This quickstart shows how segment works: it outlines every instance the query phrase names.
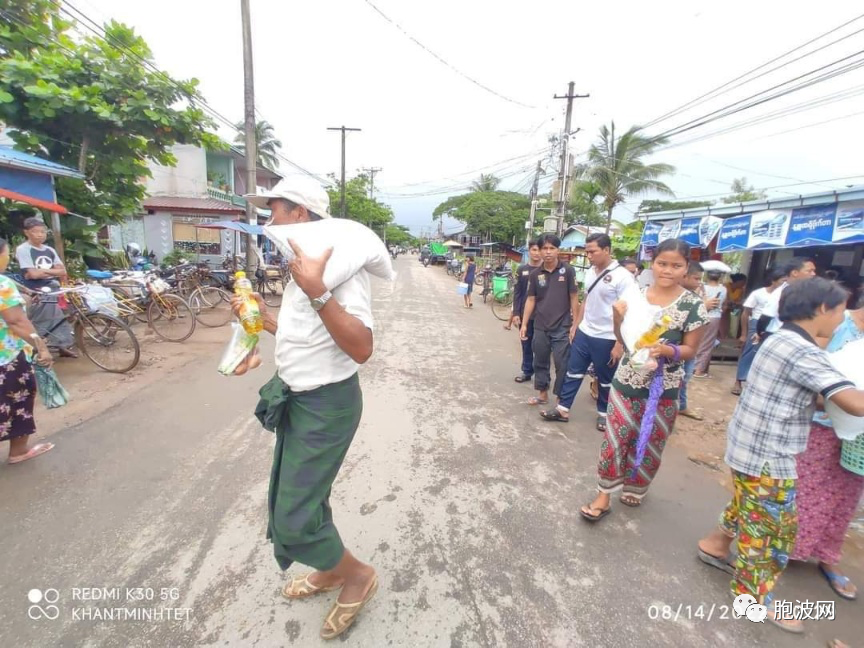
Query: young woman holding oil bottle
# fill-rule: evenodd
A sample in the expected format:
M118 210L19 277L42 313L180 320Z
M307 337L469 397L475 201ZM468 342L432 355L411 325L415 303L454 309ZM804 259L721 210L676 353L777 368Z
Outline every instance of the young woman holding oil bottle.
M605 517L611 510L610 498L613 493L622 488L621 503L633 507L639 506L658 470L665 443L672 431L678 410L679 389L684 372L683 363L694 356L708 318L703 301L693 293L681 287L680 283L686 274L690 255L690 246L680 239L668 239L656 248L652 267L655 283L644 291L649 304L660 308L654 328L643 336L638 346L650 347L650 357L656 359L658 366L651 372L636 366L630 353L626 352L614 377L610 394L607 427L601 447L598 468L598 494L590 504L582 507L580 513L587 520L593 522ZM616 336L622 343L621 324L627 309L627 302L619 301L614 306L614 320ZM642 429L642 419L646 418L646 429Z

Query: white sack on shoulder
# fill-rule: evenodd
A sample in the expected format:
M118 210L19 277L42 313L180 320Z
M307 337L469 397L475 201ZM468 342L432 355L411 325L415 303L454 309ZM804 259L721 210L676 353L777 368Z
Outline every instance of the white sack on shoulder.
M287 239L293 239L305 254L313 258L320 257L328 248L333 247L333 253L327 264L324 275L324 283L330 291L345 282L363 269L373 275L389 281L396 280L390 255L382 240L370 229L358 222L339 218L332 218L288 225L269 225L264 227L265 236L273 242L289 263L296 257Z
M841 350L828 354L831 362L838 371L855 384L858 389L864 389L864 339L848 343ZM831 420L838 437L845 440L854 440L859 434L864 433L864 417L858 417L847 413L829 400L825 403L825 411Z

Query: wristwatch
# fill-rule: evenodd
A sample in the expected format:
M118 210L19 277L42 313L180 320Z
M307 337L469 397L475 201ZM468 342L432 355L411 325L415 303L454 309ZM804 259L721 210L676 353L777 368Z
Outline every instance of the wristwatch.
M310 300L310 303L314 311L320 311L332 297L332 294L329 290L324 292L321 296Z

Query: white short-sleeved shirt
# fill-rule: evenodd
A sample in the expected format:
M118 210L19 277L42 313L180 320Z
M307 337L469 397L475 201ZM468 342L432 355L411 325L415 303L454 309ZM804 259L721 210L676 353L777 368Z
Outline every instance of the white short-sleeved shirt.
M752 312L751 317L752 321L756 321L761 317L767 304L770 302L772 295L766 288L761 288L752 292L747 298L743 304L744 308L750 308Z
M613 320L613 304L620 299L627 287L633 285L634 281L632 274L623 267L619 265L617 261L613 261L608 268L609 272L602 278L586 297L583 306L583 317L579 327L582 332L591 337L609 340L615 340ZM586 291L593 285L599 273L593 266L586 271L584 287Z
M278 318L275 358L278 373L283 382L293 391L307 391L344 380L356 373L358 366L334 341L317 312L312 308L309 299L295 283L286 285ZM370 278L366 270L362 270L332 291L333 297L348 313L358 318L368 329L373 330Z
M719 299L719 304L717 308L708 311L708 315L709 319L719 319L722 317L723 307L727 298L727 291L726 287L721 285L715 286L705 284L703 288L706 299Z
M768 301L764 307L762 312L762 316L768 316L773 319L766 328L766 332L770 333L774 333L778 331L782 324L779 319L779 309L780 299L784 289L788 286L788 282L783 284L772 292Z

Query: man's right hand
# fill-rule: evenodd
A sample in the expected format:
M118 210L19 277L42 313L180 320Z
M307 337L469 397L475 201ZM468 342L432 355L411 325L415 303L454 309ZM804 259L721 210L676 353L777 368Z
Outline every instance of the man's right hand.
M234 315L239 319L240 317L240 311L244 302L244 298L235 294L231 299L231 308ZM252 293L253 296L258 304L262 318L268 314L268 309L262 297L259 293Z
M528 340L527 328L524 324L520 330L520 336L521 340L526 341Z

